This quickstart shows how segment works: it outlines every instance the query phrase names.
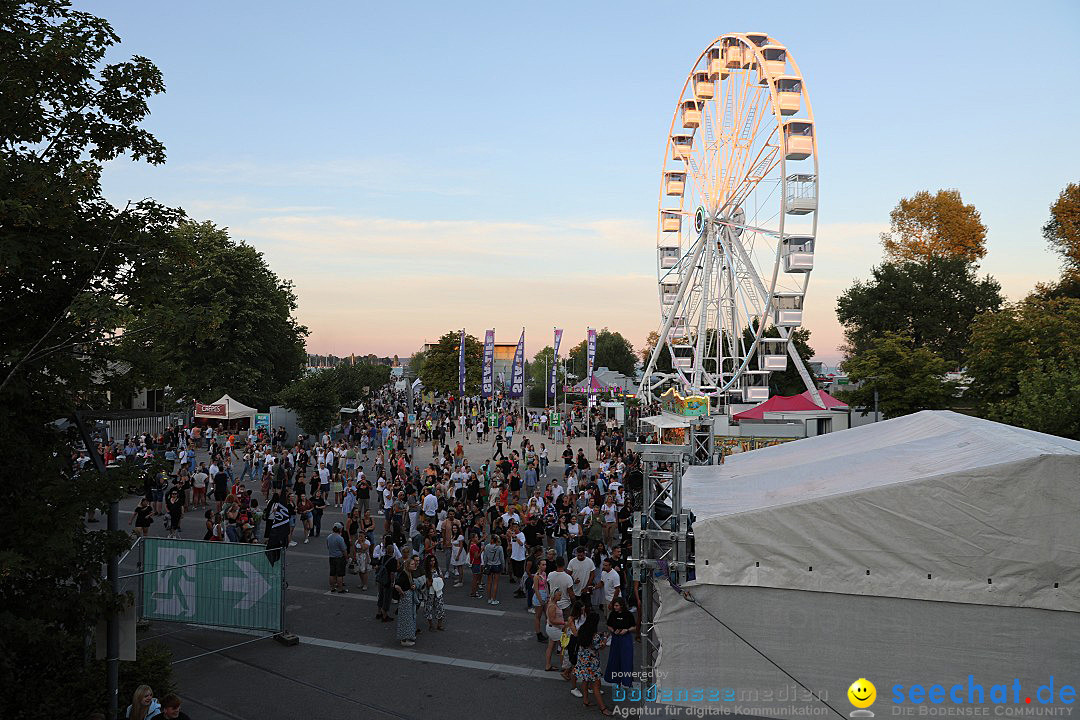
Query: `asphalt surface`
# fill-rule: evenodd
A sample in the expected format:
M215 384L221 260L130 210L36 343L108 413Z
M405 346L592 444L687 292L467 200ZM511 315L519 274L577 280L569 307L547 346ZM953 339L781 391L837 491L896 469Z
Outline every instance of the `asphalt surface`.
M373 575L367 591L361 590L358 575L346 575L347 594L329 594L325 536L291 548L287 556L286 627L301 638L299 646L285 647L261 632L224 630L157 621L139 632L139 642L162 641L173 651L175 677L186 712L194 719L343 718L513 718L521 720L600 716L596 708L585 708L557 672L543 672L545 645L536 641L533 617L505 577L499 586L499 607L468 597L469 586L446 588L446 631L428 631L424 620L415 647L404 648L397 642L394 623L377 622ZM182 522L185 538L202 538L202 511L193 511ZM473 467L491 456L491 444L469 443L464 447ZM559 451L548 442L551 479L562 472ZM121 504L121 526L125 526L137 499L133 497ZM323 521L324 532L340 517L340 509L328 508ZM416 461L426 464L431 445L416 448ZM592 440L578 439L572 448L583 447L592 458ZM167 534L160 520L150 530L155 537ZM132 553L120 574L130 571L138 554ZM611 689L605 688L605 703L611 705ZM377 536L382 527L377 515Z

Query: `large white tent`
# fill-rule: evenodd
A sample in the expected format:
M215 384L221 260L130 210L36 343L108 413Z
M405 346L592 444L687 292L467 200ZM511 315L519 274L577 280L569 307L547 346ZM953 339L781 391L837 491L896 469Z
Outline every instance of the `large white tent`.
M662 647L658 668L665 688L792 689L792 680L750 648L751 644L813 690L825 692L834 708L851 711L843 692L856 678L879 679L879 705L890 696L880 683L957 683L973 673L989 683L1019 680L1032 690L1053 675L1080 668L1080 443L950 412L921 413L734 456L725 465L691 467L684 476L683 504L695 513L696 579L687 585L695 603L664 587L657 628ZM774 692L771 705L754 696L727 703L727 711L777 718L792 714ZM811 712L828 711L821 702L805 696L795 704Z
M213 403L204 405L196 402L195 409L195 417L222 420L232 420L240 418L249 418L253 421L258 410L245 405L226 394Z

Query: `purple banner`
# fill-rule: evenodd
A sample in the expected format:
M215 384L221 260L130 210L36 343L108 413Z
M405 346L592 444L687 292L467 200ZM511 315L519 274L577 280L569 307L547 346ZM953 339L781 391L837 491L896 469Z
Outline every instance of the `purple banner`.
M592 383L596 350L597 335L596 330L589 328L587 335L587 385L590 393L592 390Z
M485 331L485 338L483 359L481 396L484 398L491 398L493 394L493 360L495 332L493 329Z
M524 380L524 352L525 330L524 327L515 352L512 368L511 385L508 397L513 398L519 398L523 396Z
M459 372L458 395L459 398L463 397L465 393L466 372L465 353L465 329L461 330L459 344Z
M559 352L563 330L559 329L554 329L553 357L553 363L551 369L546 396L548 400L555 397L557 388L557 372Z

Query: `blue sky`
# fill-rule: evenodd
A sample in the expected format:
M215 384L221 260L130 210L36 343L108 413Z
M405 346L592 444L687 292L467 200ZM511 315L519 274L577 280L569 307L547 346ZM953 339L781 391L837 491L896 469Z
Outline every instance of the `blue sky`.
M105 172L105 193L116 202L149 196L218 223L263 251L274 271L295 281L312 352L410 353L426 340L463 325L474 335L495 326L500 340L511 341L527 325L530 353L549 343L551 326L567 327L566 343L580 340L588 324L622 330L637 347L659 320L655 284L655 213L665 136L683 80L700 52L724 32L764 31L787 45L802 69L816 115L821 181L817 263L808 289L806 321L820 358L838 360L835 297L881 259L878 237L898 199L923 189L956 188L981 211L989 232L983 269L997 277L1014 300L1058 269L1039 232L1050 204L1067 182L1080 180L1080 105L1074 76L1080 61L1080 3L758 3L451 3L128 2L101 0L78 5L108 18L124 41L113 56L147 55L163 70L168 92L154 100L147 126L167 145L169 161L157 168L116 160Z

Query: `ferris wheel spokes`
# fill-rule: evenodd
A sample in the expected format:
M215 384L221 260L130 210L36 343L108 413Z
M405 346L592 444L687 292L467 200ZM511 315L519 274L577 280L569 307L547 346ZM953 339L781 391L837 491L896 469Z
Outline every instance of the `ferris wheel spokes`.
M658 218L657 267L661 309L661 337L649 360L641 387L649 394L663 384L674 382L684 391L742 402L767 398L769 373L786 367L793 347L787 340L791 329L801 323L802 303L813 262L817 211L817 161L812 110L798 66L783 45L761 33L721 35L700 57L684 83L669 129ZM670 371L654 374L657 358L665 348L673 361ZM808 227L794 233L784 226L787 216L805 216Z

